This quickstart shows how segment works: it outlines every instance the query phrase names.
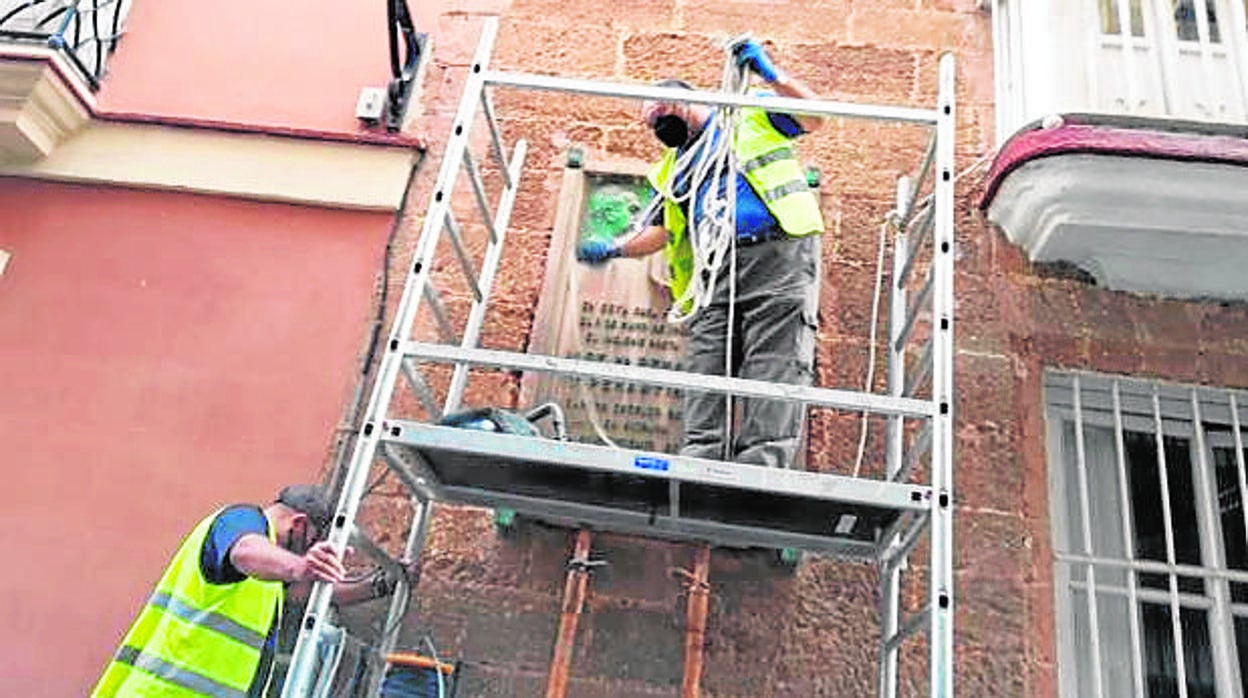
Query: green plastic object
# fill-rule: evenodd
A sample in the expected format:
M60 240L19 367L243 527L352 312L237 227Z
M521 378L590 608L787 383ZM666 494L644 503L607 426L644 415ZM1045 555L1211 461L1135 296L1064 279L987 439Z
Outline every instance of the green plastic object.
M499 508L494 510L494 521L496 526L503 529L510 529L516 524L516 511L508 508Z
M811 166L806 169L806 179L807 183L810 188L819 188L821 184L821 171L816 167Z
M800 562L802 555L800 550L793 548L783 548L778 551L778 555L780 564L789 568L796 568Z

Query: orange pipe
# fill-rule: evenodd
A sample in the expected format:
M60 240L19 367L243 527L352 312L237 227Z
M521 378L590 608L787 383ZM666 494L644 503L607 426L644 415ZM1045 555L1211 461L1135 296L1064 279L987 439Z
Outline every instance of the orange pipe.
M702 545L696 549L693 572L689 580L686 627L684 675L682 687L682 698L699 698L709 603L709 586L708 582L710 555L710 545Z
M387 655L386 660L389 663L398 666L431 669L436 668L444 674L449 675L454 673L454 665L443 662L438 662L431 658L411 652L398 652Z
M578 621L583 608L587 589L589 574L587 564L590 548L590 532L583 529L578 532L569 570L566 578L561 619L551 664L546 693L546 698L565 698L567 693L571 663Z

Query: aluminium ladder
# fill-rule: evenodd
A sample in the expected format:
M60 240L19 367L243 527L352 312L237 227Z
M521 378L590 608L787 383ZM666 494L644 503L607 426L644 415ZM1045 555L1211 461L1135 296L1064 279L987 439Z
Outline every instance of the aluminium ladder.
M953 482L954 61L950 54L940 58L937 108L921 109L732 94L562 78L489 69L498 19L486 20L452 127L410 269L354 447L328 540L339 549L360 537L355 524L372 465L379 462L396 474L411 496L414 511L405 553L414 558L421 550L434 501L508 509L563 525L730 546L788 547L878 563L881 582L879 696L896 696L899 653L904 642L926 630L929 696L953 696L953 605L952 544ZM930 141L915 173L898 181L896 209L889 218L895 246L890 284L887 394L778 384L477 347L525 162L527 143L521 138L508 153L495 114L492 92L499 89L539 90L635 100L648 99L907 123L931 129ZM664 388L693 389L736 396L784 400L886 417L885 474L879 479L776 469L588 444L455 429L431 423L460 407L471 366L545 373L575 380L608 379ZM322 658L337 632L330 619L331 586L318 582L310 596L281 696L302 698L324 692ZM457 333L432 278L435 252L445 233L473 298L462 333ZM480 260L469 256L451 199L461 170L466 173L489 241ZM925 604L907 616L900 600L901 579L910 555L926 539L928 555ZM479 110L489 128L488 146L503 182L497 206L492 209L469 137ZM402 584L392 599L380 651L392 650L409 589ZM401 387L427 412L429 422L396 418L391 409ZM424 367L433 364L454 365L444 400L439 402ZM413 341L413 329L422 306L431 315L442 342Z

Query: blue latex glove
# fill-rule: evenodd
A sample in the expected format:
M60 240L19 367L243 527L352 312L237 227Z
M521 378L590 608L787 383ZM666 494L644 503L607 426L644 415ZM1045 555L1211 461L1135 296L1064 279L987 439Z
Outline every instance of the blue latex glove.
M768 83L774 82L780 78L780 71L760 43L751 39L743 42L735 47L733 51L735 55L738 66L746 66Z
M577 255L578 260L592 264L597 264L602 263L612 258L620 256L621 252L617 246L612 242L601 240L590 240L581 243L578 248Z

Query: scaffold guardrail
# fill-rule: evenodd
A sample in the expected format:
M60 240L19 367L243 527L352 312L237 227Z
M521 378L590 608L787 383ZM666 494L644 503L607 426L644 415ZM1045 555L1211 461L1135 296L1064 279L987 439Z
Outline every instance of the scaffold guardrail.
M413 517L403 556L416 557L421 550L434 501L506 507L554 521L650 536L736 545L783 546L876 561L881 579L879 696L897 696L899 650L910 636L927 633L929 696L953 696L953 341L955 72L952 55L941 57L935 110L735 94L518 73L489 68L498 20L488 19L474 54L403 290L349 462L328 540L341 549L351 539L372 468L379 463L395 472L412 499ZM630 100L659 100L913 124L930 129L932 135L915 171L898 183L890 224L894 242L890 280L886 393L777 384L479 347L486 311L499 270L529 147L521 138L508 151L492 95L495 90L542 90ZM884 475L876 478L776 469L587 444L465 431L435 425L439 417L460 408L472 368L548 373L571 380L602 379L788 401L886 418ZM314 694L320 648L333 631L330 584L318 583L310 595L282 693L283 698L302 698ZM442 271L459 268L470 291L471 303L463 329L458 331L433 280L435 254L445 239L459 260ZM488 239L478 259L470 255L451 204L461 173L467 176ZM908 556L926 540L926 602L906 616L899 596ZM427 421L413 420L393 410L397 392L404 387L427 414ZM404 603L398 597L391 603L381 649L392 649ZM441 342L420 341L412 336L420 309L430 313ZM487 157L493 159L501 185L497 203L491 208L482 172ZM437 364L450 365L451 377L441 401L426 368ZM480 116L488 128L484 157L473 155L470 135ZM747 513L704 504L743 496L758 504ZM795 501L809 507L821 528L788 514ZM552 471L573 485L550 485Z

